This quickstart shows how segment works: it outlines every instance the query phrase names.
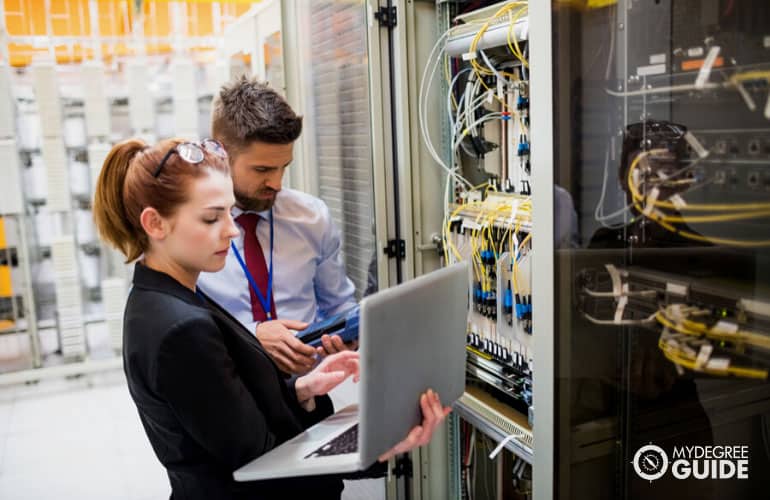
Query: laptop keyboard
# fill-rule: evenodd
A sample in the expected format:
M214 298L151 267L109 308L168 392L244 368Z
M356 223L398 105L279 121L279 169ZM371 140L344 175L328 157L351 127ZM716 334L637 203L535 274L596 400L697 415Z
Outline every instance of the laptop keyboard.
M357 451L358 437L358 424L356 424L332 440L317 449L306 456L305 458L329 456L352 453Z

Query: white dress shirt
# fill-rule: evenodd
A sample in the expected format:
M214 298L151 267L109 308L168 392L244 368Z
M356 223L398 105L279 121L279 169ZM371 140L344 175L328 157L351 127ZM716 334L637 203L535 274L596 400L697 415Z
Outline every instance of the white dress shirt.
M333 222L326 204L321 200L308 194L290 189L283 189L277 194L273 209L274 228L273 257L273 294L278 319L289 319L311 322L336 313L355 304L354 285L346 275L344 263L340 254L341 246L340 232ZM227 255L225 268L216 273L201 273L198 282L200 288L242 323L251 331L255 333L257 322L253 320L248 280L232 249ZM259 213L261 218L256 229L256 234L262 248L268 270L270 265L270 234L269 211ZM245 262L243 230L236 222L242 233L233 240ZM235 206L231 212L234 218L244 212Z

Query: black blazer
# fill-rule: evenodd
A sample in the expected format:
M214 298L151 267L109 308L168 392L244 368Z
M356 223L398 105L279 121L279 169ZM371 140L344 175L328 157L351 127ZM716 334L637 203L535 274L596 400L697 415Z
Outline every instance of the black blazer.
M238 483L231 478L233 471L334 412L328 396L316 397L316 411L306 412L297 402L293 379L285 378L254 336L236 320L203 294L198 295L167 275L137 263L124 317L124 365L130 393L138 409L140 418L156 455L167 470L171 485L173 500L206 499L339 498L343 485L340 479L329 477L308 477L299 479Z

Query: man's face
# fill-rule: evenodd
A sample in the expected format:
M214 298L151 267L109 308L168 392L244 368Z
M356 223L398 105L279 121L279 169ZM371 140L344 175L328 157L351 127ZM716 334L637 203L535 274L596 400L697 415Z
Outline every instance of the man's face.
M271 144L260 142L255 142L230 159L236 205L243 210L254 211L262 211L270 209L274 204L276 195L281 189L282 181L285 170L293 159L293 143L285 144Z

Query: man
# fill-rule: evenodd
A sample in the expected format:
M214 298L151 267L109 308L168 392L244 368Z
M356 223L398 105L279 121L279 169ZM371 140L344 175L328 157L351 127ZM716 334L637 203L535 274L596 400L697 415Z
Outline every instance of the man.
M291 189L282 189L283 176L293 159L293 144L301 133L302 121L283 98L265 84L243 77L223 87L213 106L212 134L228 151L236 202L232 214L242 234L233 240L236 249L228 253L226 267L218 273L202 273L199 280L202 290L217 301L251 331L255 331L257 337L281 369L288 373L305 373L314 365L316 350L296 339L292 330L301 330L317 318L332 315L354 305L354 285L346 276L340 252L340 233L333 223L327 206L319 198ZM320 355L347 349L339 336L324 336Z

